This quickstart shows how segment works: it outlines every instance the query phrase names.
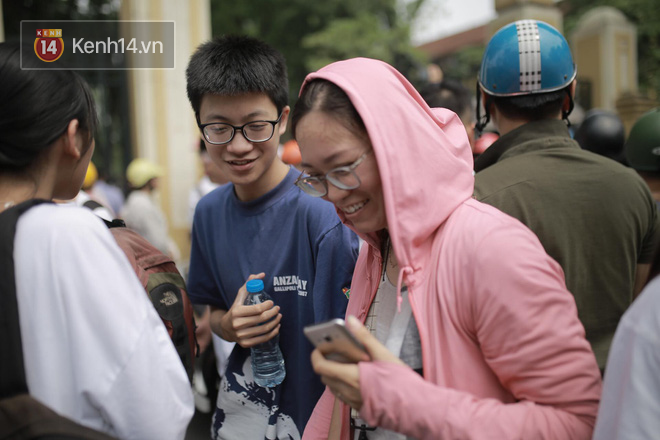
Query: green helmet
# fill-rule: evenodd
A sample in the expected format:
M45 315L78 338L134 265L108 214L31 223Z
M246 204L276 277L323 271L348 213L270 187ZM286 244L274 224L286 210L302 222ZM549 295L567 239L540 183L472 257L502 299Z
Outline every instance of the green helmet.
M627 160L630 166L636 170L640 171L655 172L660 172L660 107L652 110L641 116L635 123L625 144L624 151Z

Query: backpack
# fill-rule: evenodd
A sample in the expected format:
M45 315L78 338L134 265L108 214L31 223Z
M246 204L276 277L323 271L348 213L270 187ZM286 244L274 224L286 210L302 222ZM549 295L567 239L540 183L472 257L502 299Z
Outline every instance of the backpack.
M19 216L33 206L46 202L46 200L29 200L0 213L0 299L2 306L0 310L0 330L3 340L0 346L0 439L7 440L35 439L84 440L113 440L114 438L108 435L81 425L68 418L60 415L29 395L25 374L16 291L13 252L16 226Z
M156 310L164 323L191 382L194 369L194 360L199 351L195 334L196 326L193 313L193 307L187 293L185 282L172 259L153 246L143 237L134 231L126 227L123 220L116 219L111 222L105 221L120 248L124 251Z

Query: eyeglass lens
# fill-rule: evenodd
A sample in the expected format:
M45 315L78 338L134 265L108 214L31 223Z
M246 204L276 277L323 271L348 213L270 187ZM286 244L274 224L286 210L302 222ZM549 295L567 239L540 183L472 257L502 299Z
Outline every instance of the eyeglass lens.
M336 169L327 174L326 179L321 179L317 177L308 177L301 180L299 186L305 192L313 196L320 197L324 196L327 192L327 185L326 180L328 181L336 187L343 190L348 190L357 188L360 184L359 178L354 171L347 167L342 167L337 169Z
M245 125L242 129L243 134L249 142L263 142L269 140L272 136L274 132L274 125L269 122L260 122L258 121ZM231 141L234 135L235 129L231 125L223 123L217 123L204 126L204 133L208 141L212 143L227 143Z

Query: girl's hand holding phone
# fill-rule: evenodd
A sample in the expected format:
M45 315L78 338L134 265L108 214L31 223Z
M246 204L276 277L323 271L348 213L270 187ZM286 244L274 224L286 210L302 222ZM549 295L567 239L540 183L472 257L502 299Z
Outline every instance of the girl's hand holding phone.
M401 360L394 355L370 333L368 329L353 316L348 316L347 321L347 326L357 342L366 350L360 354L356 360L352 360L348 363L330 360L318 347L312 352L311 359L314 371L321 376L323 383L327 385L336 397L359 411L362 406L362 400L360 392L359 369L357 362L378 361L392 362L403 364Z

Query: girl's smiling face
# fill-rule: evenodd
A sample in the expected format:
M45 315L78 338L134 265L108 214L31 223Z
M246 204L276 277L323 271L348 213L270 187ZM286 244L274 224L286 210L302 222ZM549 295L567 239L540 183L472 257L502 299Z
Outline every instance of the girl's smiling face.
M302 158L301 165L309 176L321 176L338 167L351 165L364 154L368 153L364 159L354 170L360 181L360 186L351 190L343 190L326 181L329 192L322 198L332 202L358 232L367 233L379 231L387 227L381 180L375 156L366 133L357 133L343 125L341 121L322 111L314 110L301 118L296 129L296 139L300 147Z

